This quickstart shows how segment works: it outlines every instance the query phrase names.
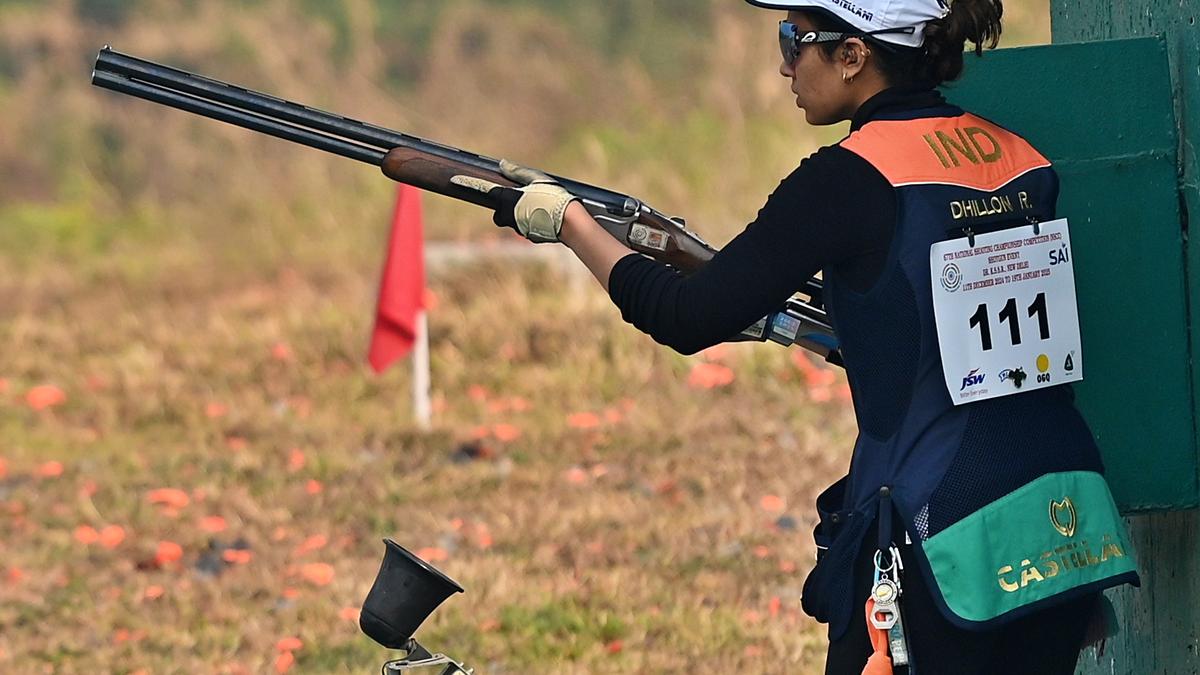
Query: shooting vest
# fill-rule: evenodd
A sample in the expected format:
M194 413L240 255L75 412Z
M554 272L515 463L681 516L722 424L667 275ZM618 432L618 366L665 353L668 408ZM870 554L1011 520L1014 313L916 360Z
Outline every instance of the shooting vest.
M819 561L805 584L803 605L809 614L830 624L831 639L841 636L866 599L853 597L852 571L861 546L885 546L896 536L911 539L913 553L904 561L907 573L925 573L935 600L948 620L963 628L986 630L1046 606L1123 583L1138 583L1131 548L1102 472L1103 467L1090 430L1073 404L1073 390L1066 385L953 406L943 372L932 303L930 247L948 239L1054 219L1059 182L1050 162L1019 136L955 107L943 106L874 118L842 141L841 146L868 161L894 187L898 217L885 267L874 287L860 294L841 282L838 267L824 269L825 301L838 336L851 388L859 431L848 475L818 498L821 522L817 530Z

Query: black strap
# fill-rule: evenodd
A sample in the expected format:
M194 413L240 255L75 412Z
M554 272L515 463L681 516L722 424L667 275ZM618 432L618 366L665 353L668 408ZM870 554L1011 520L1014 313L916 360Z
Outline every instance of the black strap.
M879 526L878 545L878 551L883 552L889 552L892 544L892 520L891 491L889 487L885 486L879 490L879 507L878 522Z

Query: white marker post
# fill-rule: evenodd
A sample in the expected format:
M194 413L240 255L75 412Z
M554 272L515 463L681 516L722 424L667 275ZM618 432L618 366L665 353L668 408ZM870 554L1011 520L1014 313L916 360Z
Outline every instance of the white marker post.
M427 312L422 311L417 314L416 323L416 332L412 357L413 370L412 380L413 417L418 427L425 432L431 429L432 408L430 395L431 389L430 357Z

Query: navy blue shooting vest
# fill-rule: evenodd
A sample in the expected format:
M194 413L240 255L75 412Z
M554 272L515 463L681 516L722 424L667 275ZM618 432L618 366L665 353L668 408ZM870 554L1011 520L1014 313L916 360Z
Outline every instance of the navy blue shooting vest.
M819 497L818 564L806 581L803 605L809 614L830 625L831 639L841 636L866 599L853 597L853 568L861 546L877 547L880 521L898 517L918 559L904 562L927 575L935 598L950 621L965 628L986 629L1051 604L1125 582L1137 583L1128 544L1103 478L1101 460L1089 428L1073 404L1073 391L1065 385L955 406L947 392L933 312L929 255L933 243L965 236L966 227L977 233L1055 219L1058 179L1048 160L1020 137L951 105L871 120L840 143L875 167L895 188L898 217L886 265L874 287L860 294L843 283L837 266L824 270L825 300L841 346L859 428L848 475Z

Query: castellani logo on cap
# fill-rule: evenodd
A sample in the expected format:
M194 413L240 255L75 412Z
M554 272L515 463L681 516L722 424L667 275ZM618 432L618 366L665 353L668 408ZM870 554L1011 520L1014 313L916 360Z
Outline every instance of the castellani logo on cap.
M900 32L875 35L875 39L905 47L919 47L924 44L925 24L945 17L949 12L948 2L941 0L746 0L750 4L763 8L788 10L793 9L820 11L836 17L865 32L870 32L898 28L913 28L912 32Z

